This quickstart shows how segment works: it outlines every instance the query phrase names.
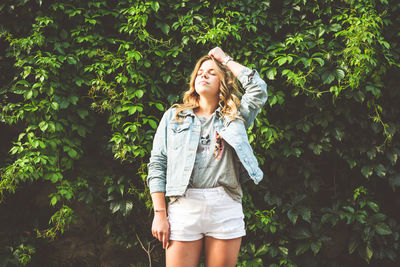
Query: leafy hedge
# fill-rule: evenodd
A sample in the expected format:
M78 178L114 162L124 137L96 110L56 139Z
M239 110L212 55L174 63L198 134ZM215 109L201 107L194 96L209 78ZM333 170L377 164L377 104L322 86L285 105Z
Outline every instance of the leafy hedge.
M1 130L0 163L0 266L17 265L45 266L66 265L58 255L57 244L74 235L83 239L90 233L78 229L92 229L96 238L112 238L112 246L127 257L112 260L114 266L163 264L162 247L151 237L150 226L152 218L149 192L145 185L146 169L154 133L163 111L180 99L196 60L214 46L220 46L239 62L257 70L268 83L269 97L267 104L248 134L265 175L261 185L246 184L244 201L247 230L239 257L238 266L317 266L394 265L399 262L400 201L399 138L400 122L399 93L400 18L396 15L400 9L400 2L350 0L336 1L321 0L213 1L80 1L4 0L0 5ZM96 254L86 258L67 254L70 264L100 265L104 252L97 250Z

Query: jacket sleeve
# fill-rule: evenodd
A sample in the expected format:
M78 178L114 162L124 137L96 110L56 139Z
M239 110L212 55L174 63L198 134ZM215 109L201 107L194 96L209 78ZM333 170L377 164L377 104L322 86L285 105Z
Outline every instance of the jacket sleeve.
M150 158L148 165L148 169L147 184L149 187L150 193L157 192L166 192L166 180L167 158L167 112L165 112L159 124L154 137L153 141L153 145Z
M256 117L266 102L268 97L267 90L267 85L264 80L262 80L259 74L256 70L252 70L246 67L240 72L237 78L240 82L245 90L245 92L241 99L239 110L240 114L245 121L245 126L247 130L253 123Z

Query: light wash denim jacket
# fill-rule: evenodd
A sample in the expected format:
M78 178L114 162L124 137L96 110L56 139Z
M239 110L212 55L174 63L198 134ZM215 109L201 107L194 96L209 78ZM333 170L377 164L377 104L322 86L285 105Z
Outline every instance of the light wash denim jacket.
M167 196L180 196L184 194L188 185L194 164L201 131L201 123L195 115L193 110L184 110L179 115L183 118L183 122L180 123L173 119L175 112L175 108L171 108L165 112L160 122L154 137L150 160L148 164L148 172L147 183L150 189L150 193L157 192L165 192ZM257 115L267 100L267 85L260 77L257 71L245 67L237 77L245 90L245 92L241 99L239 110L239 114L245 121L238 119L230 120L219 115L220 107L216 111L216 118L214 124L215 129L226 142L233 147L241 163L239 180L242 182L250 178L257 184L262 180L263 175L249 142L246 130L252 125Z

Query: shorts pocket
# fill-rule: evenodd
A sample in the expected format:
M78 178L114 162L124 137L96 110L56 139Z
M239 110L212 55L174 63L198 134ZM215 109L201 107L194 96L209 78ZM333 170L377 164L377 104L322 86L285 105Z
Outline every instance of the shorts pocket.
M225 203L236 203L240 204L240 203L236 201L224 190L225 191L221 192L220 197L220 201L223 201Z

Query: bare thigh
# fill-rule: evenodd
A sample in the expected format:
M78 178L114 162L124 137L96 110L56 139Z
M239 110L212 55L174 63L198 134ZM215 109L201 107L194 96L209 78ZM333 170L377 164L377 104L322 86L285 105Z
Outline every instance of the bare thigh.
M203 239L193 241L182 241L170 240L169 245L166 250L166 266L169 267L197 267L199 262L201 252L203 243Z
M231 239L218 239L208 236L205 239L205 265L208 267L225 267L236 266L237 258L239 253L242 237Z

